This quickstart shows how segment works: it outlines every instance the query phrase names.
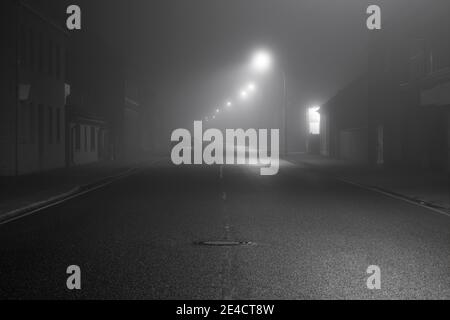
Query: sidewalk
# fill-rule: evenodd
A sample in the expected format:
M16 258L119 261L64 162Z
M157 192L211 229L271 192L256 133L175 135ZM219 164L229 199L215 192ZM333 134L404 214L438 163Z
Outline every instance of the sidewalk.
M333 159L322 156L298 153L287 156L289 161L302 164L319 170L338 178L366 186L375 188L413 200L417 202L423 202L444 210L450 213L450 185L449 176L443 172L423 171L419 171L411 169L383 169L358 165L352 163L347 161Z
M149 158L138 162L124 162L114 161L102 162L69 168L64 168L52 170L47 172L16 177L0 177L0 220L8 213L19 210L38 204L43 204L78 191L83 187L92 186L103 183L107 180L125 174L138 167L143 163L153 160Z

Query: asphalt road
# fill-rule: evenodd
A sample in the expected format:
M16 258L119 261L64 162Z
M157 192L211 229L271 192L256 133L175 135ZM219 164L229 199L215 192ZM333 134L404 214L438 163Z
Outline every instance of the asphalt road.
M217 166L174 167L168 163L160 163L148 167L136 174L96 191L0 227L0 298L13 299L43 298L50 299L275 299L450 299L450 218L411 204L334 180L297 165L283 163L278 176L260 176L258 167L239 166L225 166L222 170ZM70 292L66 287L66 268L70 265L80 265L82 290ZM378 265L381 270L381 290L369 290L366 285L368 265ZM197 241L243 241L243 246L202 246Z

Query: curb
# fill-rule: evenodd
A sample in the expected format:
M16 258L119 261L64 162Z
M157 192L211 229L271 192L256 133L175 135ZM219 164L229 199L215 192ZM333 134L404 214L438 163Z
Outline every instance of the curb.
M78 186L67 192L57 195L45 200L36 202L21 208L10 211L0 215L0 225L2 225L32 214L42 210L90 192L110 184L120 179L122 179L135 173L140 168L137 166L115 175L108 176L99 180L84 185Z
M358 183L345 179L337 177L333 177L337 180L351 185L353 185L363 189L379 193L389 197L407 202L427 209L446 216L450 217L450 209L445 207L440 206L418 198L415 198L401 194L382 188L376 186L372 186Z
M434 204L428 201L422 199L409 196L376 186L369 185L356 182L337 176L333 174L327 173L316 166L312 164L306 162L300 161L295 161L293 162L298 163L310 168L319 173L324 174L330 176L336 180L371 191L379 193L389 197L407 202L430 210L444 215L450 218L450 208L445 207Z

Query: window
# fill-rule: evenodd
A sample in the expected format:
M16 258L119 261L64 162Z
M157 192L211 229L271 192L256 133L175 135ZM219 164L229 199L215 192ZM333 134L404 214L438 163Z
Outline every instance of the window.
M64 72L65 80L68 81L70 74L70 68L69 57L69 53L67 49L65 49L64 68L65 68Z
M32 102L29 103L30 115L29 123L30 131L30 143L33 144L35 143L36 125L36 111Z
M76 125L75 128L75 149L76 151L80 151L81 149L81 130L80 125Z
M48 73L51 77L53 74L53 44L51 40L49 40L48 49Z
M446 43L441 41L442 42L439 42L435 43L431 53L432 65L432 71L435 72L439 71L446 68L450 68L450 57L449 53L450 49Z
M53 143L53 111L52 107L48 107L48 143L51 144Z
M32 103L21 102L19 112L19 144L31 144L35 143L35 111Z
M309 133L313 135L317 135L320 134L320 112L319 114L320 107L313 107L308 109L309 132Z
M44 71L44 53L43 34L41 33L39 34L38 55L38 69L39 73L43 73Z
M61 47L57 44L55 47L55 51L56 59L55 63L56 65L56 76L59 80L61 77Z
M90 139L90 148L91 152L95 151L96 147L95 134L95 127L91 126Z
M21 25L20 30L20 61L21 65L27 65L28 62L26 57L27 49L27 30L25 30L25 26L23 25Z
M425 49L426 47L424 39L413 39L410 44L409 51L409 80L414 80L418 79L422 77L426 74L426 51Z
M29 127L30 119L30 112L29 105L25 102L21 102L20 107L19 113L20 117L18 118L20 119L19 126L19 143L22 144L28 144L29 142L31 133L30 132L30 125Z
M29 45L29 50L30 48L29 55L29 67L30 65L31 70L34 70L35 64L35 42L34 33L32 29L30 30Z
M88 150L88 133L87 126L84 126L84 148L87 153Z
M57 108L56 111L56 140L58 144L61 142L61 112L60 108Z

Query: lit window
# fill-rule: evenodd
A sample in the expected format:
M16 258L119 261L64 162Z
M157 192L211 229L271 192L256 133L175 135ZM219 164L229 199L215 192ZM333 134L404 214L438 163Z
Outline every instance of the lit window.
M320 134L320 112L319 114L320 107L313 107L308 109L309 132L309 133L313 135L317 135Z

